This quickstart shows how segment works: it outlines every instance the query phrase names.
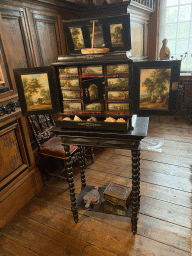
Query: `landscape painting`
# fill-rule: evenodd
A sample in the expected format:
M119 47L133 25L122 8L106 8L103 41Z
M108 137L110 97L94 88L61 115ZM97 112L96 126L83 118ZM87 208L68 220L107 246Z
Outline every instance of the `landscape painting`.
M82 75L102 75L103 71L102 73L102 66L85 66L87 67L82 67Z
M83 36L81 28L77 28L73 27L75 28L70 28L70 30L74 46L74 49L80 49L85 48Z
M123 111L121 112L129 111L129 103L108 103L108 111L113 111L118 112Z
M140 72L140 109L159 109L168 110L168 101L170 88L171 78L171 68L157 68L155 69L152 68L148 69L141 69Z
M101 109L101 104L99 103L94 103L86 105L85 106L85 111L101 111L102 107Z
M67 79L61 78L61 75L60 78L60 86L66 88L72 88L79 87L79 79Z
M79 102L72 103L70 102L65 102L63 105L64 109L64 113L66 111L81 111L82 110L81 107L81 103Z
M128 100L129 98L129 92L127 91L108 91L108 100Z
M127 64L120 64L118 65L108 65L107 68L107 74L119 74L124 73L129 74L129 65Z
M107 86L110 88L116 88L121 87L121 88L125 87L129 87L129 78L108 78L107 81Z
M76 76L74 75L78 76L78 68L76 67L68 67L60 69L59 70L59 77L62 78L62 76L71 75L72 75Z
M24 95L26 100L27 110L39 110L43 109L44 110L48 109L52 109L52 104L51 100L49 84L48 77L47 73L40 73L36 74L29 74L21 75L22 85L23 83Z
M80 91L72 91L62 90L63 99L80 99Z
M111 24L110 26L111 42L112 46L123 46L122 28L122 23L118 24Z

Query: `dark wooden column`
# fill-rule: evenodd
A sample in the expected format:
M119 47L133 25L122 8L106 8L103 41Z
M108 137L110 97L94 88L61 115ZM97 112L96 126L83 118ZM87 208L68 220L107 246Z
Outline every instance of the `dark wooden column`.
M69 186L70 190L71 204L71 210L73 213L74 221L77 223L79 219L78 216L78 211L76 205L75 186L74 188L74 186L73 171L71 161L70 146L68 145L64 145L64 148L66 156L67 175L67 179Z
M134 235L137 233L137 223L138 219L137 214L138 216L139 202L139 181L138 172L140 163L139 162L139 150L134 150L130 151L132 152L132 215L131 219L132 223L132 231Z
M81 175L81 187L82 189L86 187L85 172L84 160L83 157L84 159L83 154L84 156L83 151L83 147L81 146L79 146L79 150L78 157L79 164Z

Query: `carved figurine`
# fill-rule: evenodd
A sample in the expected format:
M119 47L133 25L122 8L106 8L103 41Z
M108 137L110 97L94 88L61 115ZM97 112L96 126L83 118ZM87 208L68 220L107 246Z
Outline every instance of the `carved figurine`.
M162 41L163 45L160 51L160 60L169 60L170 58L170 51L168 47L167 46L168 41L166 38Z
M95 186L94 189L93 189L86 194L83 198L85 203L86 203L85 206L86 208L90 208L88 207L92 204L97 204L99 201L100 195L98 191L98 186Z

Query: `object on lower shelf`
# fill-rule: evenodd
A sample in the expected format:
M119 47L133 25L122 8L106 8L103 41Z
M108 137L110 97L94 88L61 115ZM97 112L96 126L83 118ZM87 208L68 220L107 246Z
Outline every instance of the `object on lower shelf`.
M125 209L127 208L120 205L115 205L112 203L108 201L105 201L104 199L103 204L103 211L107 213L111 213L117 215L123 216L127 216L128 207L127 209Z
M114 205L119 206L120 206L125 209L123 210L126 211L127 211L127 207L131 200L132 194L132 189L129 187L125 186L112 182L107 186L107 187L103 193L104 201L105 202L107 201ZM111 205L107 206L107 204L104 205L106 205L105 208L107 207L112 209Z
M83 198L84 199L84 203L86 203L85 206L85 208L89 208L91 204L97 204L99 201L100 195L98 191L98 187L96 186L95 185L94 189L93 189L86 194Z

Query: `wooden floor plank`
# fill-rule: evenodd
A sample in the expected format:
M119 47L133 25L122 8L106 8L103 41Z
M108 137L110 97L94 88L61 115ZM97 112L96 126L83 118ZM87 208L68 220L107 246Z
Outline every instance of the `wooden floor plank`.
M158 185L172 188L184 191L190 193L192 189L192 185L190 179L178 177L172 175L168 175L163 173L158 172L158 169L156 172L145 169L145 170L141 169L140 173L140 177L141 181L147 182ZM131 179L132 175L132 172L131 163L130 159L124 161L124 163L120 161L121 157L117 158L119 159L114 160L114 158L105 168L104 162L100 160L98 164L94 164L92 167L93 170L96 170L102 172L105 170L105 173L110 173L122 176ZM158 166L155 167L158 168Z
M119 256L130 255L130 256L135 255L133 256L143 255L141 256L148 255L162 255L162 251L164 255L189 255L189 252L185 252L181 250L175 248L158 242L139 235L135 236L132 235L127 231L118 230L113 227L112 230L110 225L104 225L104 223L100 223L94 219L89 220L88 218L86 223L76 230L74 232L74 236L87 241L94 242L97 247L107 248L111 251L115 251Z
M105 251L94 246L89 243L86 243L80 240L70 236L66 233L62 232L58 232L57 230L51 229L49 227L36 222L18 215L3 229L3 233L12 238L13 239L17 240L18 234L20 234L20 240L24 244L29 247L34 248L42 255L73 255L84 256L90 255L91 251L93 256L97 256L101 255L108 256L113 256L116 254ZM18 228L13 230L12 225L16 226Z
M191 227L191 210L190 208L186 208L178 205L172 204L151 198L142 196L144 197L141 197L141 204L140 213L166 221L177 225L181 225L182 226L190 229Z
M11 239L11 238L1 234L0 237L0 255L4 255L9 256L13 255L16 256L40 256L41 254L36 252L29 248L24 245L25 244L20 243L20 241Z
M175 226L175 224L170 223L154 218L149 217L142 214L139 214L138 229L138 234L152 239L176 248L181 249L184 251L190 252L191 246L191 240L190 242L191 234L191 230L187 228L179 226Z
M192 164L192 160L191 156L187 157L184 158L179 155L175 156L171 154L171 151L168 151L168 153L163 153L165 152L160 153L152 151L142 150L141 151L141 160L146 160L155 162L178 166L189 168L191 168ZM132 157L130 151L126 150L123 151L122 149L116 149L115 152L117 157L120 153L120 155Z
M167 174L178 177L189 179L191 178L191 166L186 167L174 165L173 164L161 163L144 159L141 158L141 170L143 171L145 170L158 172L163 174ZM106 154L109 161L108 164L116 164L119 166L124 165L128 167L126 168L130 168L131 164L131 158L130 153L129 151L129 155L126 159L125 155L125 151L121 151L122 154L120 154L120 150L116 149L109 150L107 149L105 154ZM102 155L99 159L99 163L106 161L104 155L102 158ZM95 164L91 166L92 169ZM143 153L141 153L142 157ZM150 151L149 154L150 156Z
M169 223L167 221L172 221L172 214L170 217L168 216L170 213L167 214L163 213L162 216L166 216L166 222L161 220L156 219L140 214L139 218L138 233L144 236L148 236L156 240L178 248L184 250L190 250L189 239L190 241L190 229L179 226L175 228L175 224ZM72 225L75 226L74 222L72 218L72 214L70 211L70 202L68 201L66 206L66 201L60 200L61 201L55 200L50 203L56 203L58 206L49 206L46 204L44 211L40 208L34 212L33 206L30 211L28 209L28 215L25 208L25 216L32 218L37 221L39 217L38 212L43 219L45 219L46 209L51 213L55 210L54 218L47 220L49 225L53 225L53 220L56 224L51 227L55 228L60 229L60 224L56 220L61 219L63 224L64 223L68 222L68 226ZM118 216L102 214L100 214L88 211L79 211L80 215L81 222L83 217L82 214L87 216L94 217L107 224L114 225L119 228L129 230L131 229L130 224L130 219ZM56 214L60 211L58 209L62 206L68 208L68 214L65 213L64 216L70 216L64 221L62 217ZM143 212L143 208L141 203L141 208L140 212ZM40 201L39 204L41 206L44 204ZM151 229L151 237L149 234ZM33 204L36 206L37 202ZM61 226L65 226L65 224L61 225ZM64 202L65 206L62 205ZM69 233L72 232L68 230ZM62 210L63 212L67 212ZM162 227L159 229L157 228Z

